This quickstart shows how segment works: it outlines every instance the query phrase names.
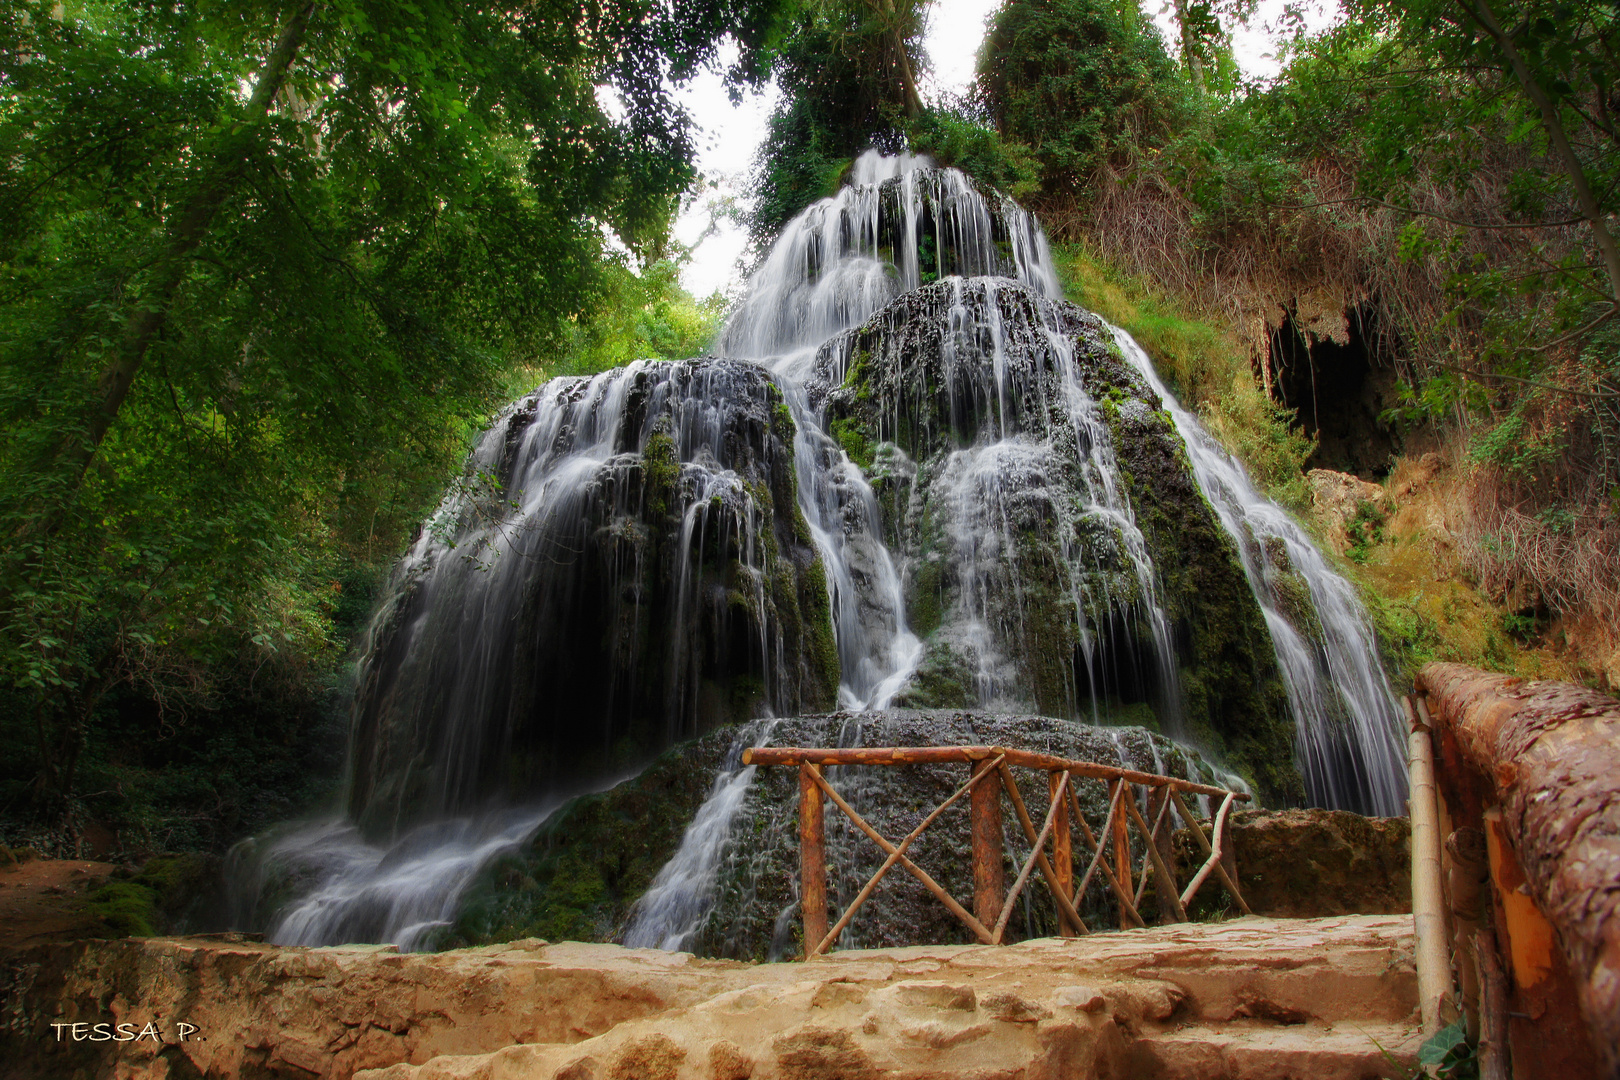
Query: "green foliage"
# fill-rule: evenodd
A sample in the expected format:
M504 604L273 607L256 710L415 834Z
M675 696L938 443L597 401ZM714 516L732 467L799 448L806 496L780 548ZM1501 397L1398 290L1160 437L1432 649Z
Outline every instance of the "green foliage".
M872 145L891 151L903 148L905 121L921 113L915 79L923 64L922 38L927 0L894 0L881 5L860 0L815 0L802 5L777 51L772 69L782 93L756 161L750 229L755 245L763 250L784 224L810 203L834 192L851 159Z
M543 364L546 376L597 373L641 359L679 360L705 354L711 346L723 320L726 302L718 293L700 302L686 293L679 283L679 263L661 258L637 274L621 260L608 264L602 271L604 294L600 306L590 318L577 320L569 327L569 336L557 359Z
M1164 140L1178 115L1172 66L1154 29L1137 6L1105 0L1011 0L994 14L980 57L978 86L997 129L1003 137L1027 146L1048 189L1075 189L1120 147Z
M1345 524L1345 530L1350 542L1346 552L1347 557L1358 563L1366 563L1373 548L1383 542L1385 515L1373 502L1366 501L1358 504L1354 516Z
M859 420L852 417L834 419L829 426L829 432L837 441L851 461L861 468L865 472L870 472L874 462L874 452Z
M936 102L907 125L906 132L912 150L929 155L938 165L958 168L983 186L998 190L1021 202L1028 200L1038 192L1040 164L1027 146L1003 138L991 125L989 117L964 100Z
M1480 1073L1476 1047L1468 1041L1463 1021L1458 1020L1428 1037L1418 1050L1418 1064L1424 1068L1424 1073L1439 1077L1443 1080L1475 1080Z
M744 45L734 79L759 78L780 7L774 0L714 0L673 7L637 0L595 5L330 2L286 12L281 4L108 3L13 3L0 18L0 414L7 432L0 456L0 731L10 752L0 775L7 804L74 821L111 812L135 844L221 844L230 832L313 794L311 748L329 771L335 755L326 739L344 656L378 576L486 419L515 383L550 365L585 371L635 353L667 356L702 349L716 315L675 288L668 233L677 198L693 179L687 118L670 100L671 84L712 60L719 37L733 31ZM651 269L637 276L609 246L614 233ZM613 89L624 108L613 116L598 103L599 85Z

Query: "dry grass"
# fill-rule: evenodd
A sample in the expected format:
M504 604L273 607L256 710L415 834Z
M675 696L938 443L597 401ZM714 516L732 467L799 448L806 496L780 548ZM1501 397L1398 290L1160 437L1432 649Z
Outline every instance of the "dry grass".
M1620 647L1620 524L1612 516L1589 512L1578 516L1555 504L1538 511L1495 467L1478 466L1461 486L1449 526L1459 541L1459 554L1476 582L1491 595L1504 598L1509 608L1521 612L1548 610L1572 614L1590 610L1607 635L1609 650Z
M1419 175L1407 190L1416 214L1357 200L1352 167L1326 156L1303 168L1296 204L1285 206L1243 206L1221 218L1209 219L1151 160L1105 166L1087 185L1084 197L1049 197L1038 209L1055 236L1085 243L1111 264L1147 279L1204 313L1238 328L1249 344L1256 371L1268 385L1267 336L1291 315L1318 338L1344 339L1346 310L1371 304L1376 324L1390 331L1389 356L1409 376L1425 377L1480 350L1483 313L1462 308L1451 321L1443 318L1458 307L1450 288L1456 268L1480 261L1516 278L1540 275L1551 261L1580 250L1585 234L1576 227L1499 230L1453 227L1445 219L1489 225L1507 224L1508 186L1514 171L1535 165L1518 146L1495 145L1461 191ZM1549 293L1535 292L1500 299L1532 327L1555 324ZM1402 232L1415 221L1422 223L1434 241L1416 258L1400 258ZM1548 207L1549 217L1565 216L1561 207Z

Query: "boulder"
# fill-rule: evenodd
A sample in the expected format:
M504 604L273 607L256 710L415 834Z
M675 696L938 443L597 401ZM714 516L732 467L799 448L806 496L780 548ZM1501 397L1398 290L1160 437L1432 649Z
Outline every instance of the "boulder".
M1339 554L1371 539L1367 529L1381 523L1389 508L1389 498L1382 487L1349 474L1326 469L1311 469L1307 475L1313 502L1313 510L1325 538Z

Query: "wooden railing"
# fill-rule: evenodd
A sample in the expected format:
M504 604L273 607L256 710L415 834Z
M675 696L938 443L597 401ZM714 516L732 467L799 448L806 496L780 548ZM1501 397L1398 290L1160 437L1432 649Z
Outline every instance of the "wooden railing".
M912 874L985 944L1001 944L1017 899L1037 867L1052 897L1064 937L1091 932L1077 908L1094 875L1100 872L1118 902L1121 929L1147 925L1139 910L1150 874L1156 876L1163 908L1177 921L1184 921L1193 898L1212 875L1222 883L1243 913L1251 913L1224 862L1227 818L1234 803L1248 801L1249 795L1181 779L1021 750L989 746L865 748L754 748L743 753L744 764L799 767L801 900L806 960L830 948L887 873L898 864ZM822 767L835 765L904 766L967 764L970 778L896 844L865 821L823 777ZM831 801L888 857L829 929L823 798ZM974 906L971 912L906 854L915 842L947 809L965 797L969 798ZM1206 861L1178 893L1174 871L1161 848L1171 807L1180 814ZM1032 849L1009 891L1004 886L1002 800L1005 794ZM1013 767L1045 771L1049 801L1042 825L1037 828L1017 785ZM1076 786L1081 779L1101 780L1107 788L1107 813L1095 834L1082 812ZM1183 799L1186 793L1220 798L1209 836ZM1074 825L1090 861L1077 883L1073 878ZM1133 825L1142 841L1143 854L1134 889L1130 834ZM1148 789L1147 815L1136 806L1135 787Z

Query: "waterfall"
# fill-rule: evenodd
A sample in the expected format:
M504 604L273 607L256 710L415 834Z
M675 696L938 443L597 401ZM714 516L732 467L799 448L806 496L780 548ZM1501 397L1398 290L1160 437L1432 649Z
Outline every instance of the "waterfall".
M1376 636L1351 584L1331 567L1295 520L1256 489L1241 464L1223 449L1162 383L1147 355L1127 332L1113 327L1114 336L1125 356L1161 397L1184 441L1197 482L1238 549L1245 573L1266 617L1295 718L1297 731L1296 756L1311 804L1377 815L1402 815L1405 787L1398 707L1377 659ZM1293 587L1302 581L1308 601Z
M436 821L411 829L390 845L368 843L351 821L335 820L311 823L262 844L248 840L231 851L230 866L238 895L254 897L300 879L312 881L314 886L281 909L269 927L268 939L284 945L322 945L354 941L394 943L407 951L430 943L433 931L451 924L466 888L478 871L495 859L519 851L551 811L551 805ZM240 911L236 921L248 922L248 914Z
M853 164L847 185L788 223L719 336L715 356L553 379L508 407L476 442L463 471L396 568L364 642L354 706L345 815L244 844L236 882L280 943L390 940L409 948L429 944L490 860L522 851L559 800L633 774L669 746L728 724L747 724L734 749L770 731L764 718L906 706L1036 713L1103 723L1148 723L1176 736L1236 715L1242 723L1286 723L1271 659L1249 651L1268 627L1298 728L1298 760L1313 802L1395 812L1391 701L1351 588L1170 398L1133 342L1064 300L1044 234L1028 211L923 158L867 153ZM632 918L627 941L670 948L689 943L707 918L732 825L748 799L755 772L731 759ZM1184 675L1210 617L1174 544L1187 519L1235 539L1243 566L1209 570L1236 590L1252 632L1224 647L1217 676ZM1220 524L1216 526L1181 465L1177 432ZM1175 427L1150 402L1154 390L1167 402Z

